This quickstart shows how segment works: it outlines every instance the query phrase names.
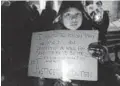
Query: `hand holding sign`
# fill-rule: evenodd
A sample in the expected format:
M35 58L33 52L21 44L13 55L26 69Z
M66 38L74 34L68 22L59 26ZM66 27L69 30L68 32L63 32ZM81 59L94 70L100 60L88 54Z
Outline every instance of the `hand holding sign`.
M108 55L108 50L106 46L103 46L99 44L97 42L95 43L91 43L88 48L88 52L90 53L92 57L98 59L99 62L103 64L105 60L106 55Z

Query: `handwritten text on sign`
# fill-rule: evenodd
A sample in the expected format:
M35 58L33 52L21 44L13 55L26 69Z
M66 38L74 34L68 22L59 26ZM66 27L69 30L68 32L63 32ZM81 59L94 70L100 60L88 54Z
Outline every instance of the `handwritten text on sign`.
M53 31L39 32L33 33L32 37L31 48L29 64L28 73L29 76L43 77L46 78L61 78L66 77L70 79L79 80L89 80L96 81L97 79L97 60L91 57L91 55L89 54L87 49L89 44L95 42L97 42L98 37L98 33L97 31L83 30L74 31L64 30L55 30Z

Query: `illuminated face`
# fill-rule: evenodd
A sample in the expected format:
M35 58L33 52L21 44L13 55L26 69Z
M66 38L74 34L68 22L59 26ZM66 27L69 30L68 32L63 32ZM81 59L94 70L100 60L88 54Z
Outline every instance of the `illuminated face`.
M64 26L68 29L72 30L76 30L81 26L83 18L82 19L82 15L81 11L80 11L76 8L72 8L74 7L70 8L64 13L63 12L62 18L62 22Z
M103 13L102 4L101 2L95 1L94 3L87 6L86 7L87 12L89 15L94 21L98 23L102 21L103 17Z

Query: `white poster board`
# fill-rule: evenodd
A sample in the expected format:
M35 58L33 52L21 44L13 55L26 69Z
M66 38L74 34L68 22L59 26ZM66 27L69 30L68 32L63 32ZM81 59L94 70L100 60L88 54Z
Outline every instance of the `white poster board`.
M61 78L67 78L75 80L82 80L97 81L97 61L96 59L91 57L91 56L88 52L88 46L90 43L97 42L98 38L98 33L97 31L87 30L79 30L75 31L65 30L53 30L55 31L37 32L33 33L32 38L31 45L30 58L29 62L28 75L30 76L46 78L52 78L56 79Z

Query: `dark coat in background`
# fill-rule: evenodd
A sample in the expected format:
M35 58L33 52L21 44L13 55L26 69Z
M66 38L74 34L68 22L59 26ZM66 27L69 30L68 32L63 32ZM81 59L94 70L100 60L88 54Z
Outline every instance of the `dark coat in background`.
M99 39L101 42L101 44L106 45L106 36L109 25L109 21L110 23L108 13L107 11L104 11L103 16L103 18L101 22L99 23L97 23L93 21L93 24L92 24L95 29L99 30Z
M41 21L40 23L42 31L43 30L50 30L50 28L52 25L57 13L56 12L52 7L54 7L51 5L53 5L51 1L47 1L49 2L46 2L46 7L42 12L40 17Z
M4 39L2 43L5 53L4 54L4 58L2 54L2 56L5 60L6 58L10 61L8 62L7 60L3 62L1 63L3 63L2 67L3 73L6 77L5 80L9 79L14 80L11 82L7 81L6 84L8 84L8 85L13 83L18 85L18 84L22 86L31 85L29 80L26 79L28 79L27 72L27 68L29 59L29 55L31 39L32 32L34 28L32 28L32 23L35 18L36 15L38 15L38 12L34 12L37 10L34 10L30 7L28 3L24 1L14 1L16 2L12 2L10 6L8 7L6 12L3 13L3 10L2 13L2 18L5 18L3 19L2 20L2 31L4 31L4 34L2 34L2 39ZM13 85L11 86L15 86L17 85Z
M50 27L53 25L53 22L56 16L57 12L52 8L53 6L53 1L47 1L46 4L46 8L42 10L42 12L40 16L38 17L37 18L33 23L33 28L34 28L33 32L37 32L50 30L54 29Z
M42 12L40 19L41 19L40 26L41 24L41 29L44 30L49 30L53 23L54 18L55 20L56 15L56 11L52 9L44 9Z
M5 25L6 27L5 29L7 30L5 36L6 34L6 42L7 50L12 49L9 51L13 51L10 53L12 53L11 55L13 63L15 62L17 64L22 60L26 60L24 59L28 57L28 53L29 51L27 50L29 46L30 42L29 39L31 32L31 28L29 28L31 24L30 25L31 21L30 22L31 14L31 10L27 3L23 1L18 1L20 2L15 1L17 2L13 2L10 6L8 11L8 15L5 17L7 17L7 21Z

